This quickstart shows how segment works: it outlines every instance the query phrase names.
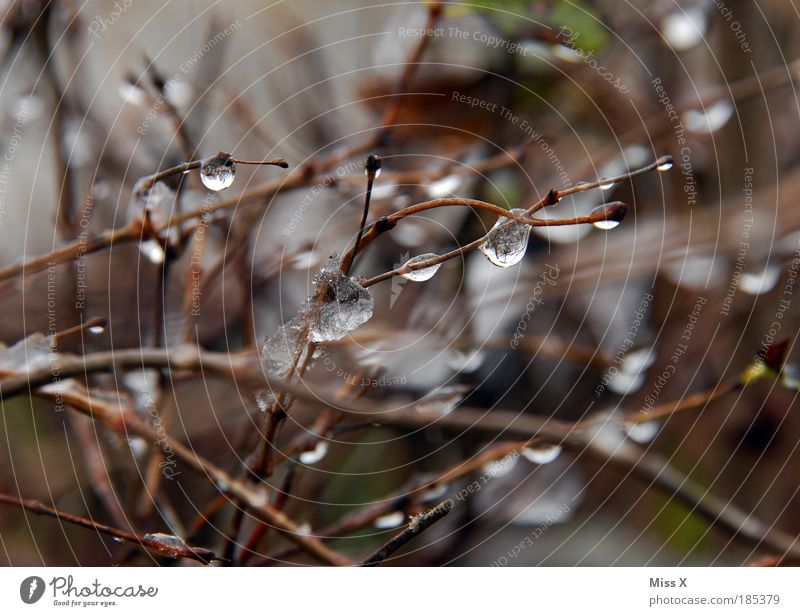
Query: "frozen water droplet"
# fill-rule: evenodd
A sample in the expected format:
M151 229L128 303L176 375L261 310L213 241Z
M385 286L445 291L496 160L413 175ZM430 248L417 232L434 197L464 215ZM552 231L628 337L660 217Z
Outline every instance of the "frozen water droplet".
M274 403L277 400L271 390L263 390L256 391L254 395L256 403L261 413L267 413Z
M171 556L175 556L189 549L187 545L181 538L172 535L161 533L147 533L144 537L145 540L152 541L158 543L161 551L166 554Z
M165 256L164 250L158 241L152 239L140 243L139 248L142 254L153 264L160 264L164 262Z
M606 182L608 183L603 183L599 185L600 190L605 191L607 191L613 189L616 185L616 183L612 182ZM600 180L602 183L605 179L606 178L601 178Z
M699 7L691 7L685 10L678 10L668 15L662 22L661 30L664 37L671 47L678 50L687 50L695 46L702 41L706 33L708 20L705 11Z
M608 231L611 229L616 229L619 225L627 212L627 208L618 208L616 203L601 205L592 210L590 216L594 216L596 214L605 213L605 219L592 223L595 229L601 229L604 231Z
M487 239L480 245L480 250L492 264L503 268L510 267L520 262L524 256L526 252L531 226L523 223L518 223L505 217L501 216L489 233ZM525 216L525 210L518 208L510 211L521 216Z
M306 536L310 536L312 532L312 528L310 524L307 522L305 522L299 526L297 530L298 534Z
M283 376L288 372L301 345L305 346L306 340L300 339L306 326L305 317L301 309L301 314L279 328L271 337L267 339L262 348L262 363L266 371L278 376Z
M406 517L402 511L396 511L380 517L375 520L374 524L375 528L382 529L391 529L396 528L404 524Z
M174 210L177 197L177 193L163 182L157 182L144 193L135 189L127 209L127 217L129 221L141 220L147 215L155 227L159 228L167 225ZM171 227L166 231L168 240L173 243L178 239L179 231L178 227ZM144 250L150 250L147 246Z
M265 371L271 375L284 377L295 363L301 366L307 354L309 341L321 342L338 340L371 318L375 303L368 290L360 286L356 280L343 274L340 269L340 257L336 255L330 258L328 262L314 278L316 292L306 300L295 317L281 327L266 340L261 350L261 361ZM275 401L274 395L268 390L255 391L255 398L260 410L264 413Z
M313 342L337 341L370 319L374 309L374 300L368 290L360 286L355 278L344 275L339 268L339 259L335 256L317 275L315 279L317 294L323 293L324 297L319 304L315 304L314 299L309 298L307 310L311 317L309 336Z
M93 335L99 335L105 332L106 327L103 325L93 325L88 328L89 333Z
M542 465L550 463L556 460L563 450L561 446L549 444L543 444L539 445L532 445L524 448L521 453L528 460L536 464Z
M485 474L492 478L496 478L501 477L511 472L515 466L518 460L519 455L515 453L511 453L500 459L489 462L482 467Z
M42 368L52 363L58 356L51 344L51 339L40 333L34 333L8 348L0 344L0 368L15 371L30 371Z
M213 157L203 161L201 168L201 180L205 187L213 191L218 191L223 190L231 186L235 178L235 165L230 154L222 152Z
M120 543L124 542L124 540L122 538L115 536L111 538L113 542Z
M400 275L404 278L417 282L426 281L432 278L436 273L442 264L440 263L420 269L412 270ZM411 265L435 258L439 255L432 253L427 253L412 258L407 261L403 267Z
M449 386L442 386L435 389L427 394L416 403L414 408L419 413L432 416L443 417L452 412L463 399L466 394L470 391L469 387L462 385L451 385Z
M463 180L463 176L457 175L450 175L431 182L427 187L427 193L430 198L434 199L452 196L461 185Z
M620 203L616 202L611 204L604 204L592 210L591 215L596 215L601 213L605 213L605 219L592 223L595 228L603 230L610 230L616 228L624 218L627 212L627 207Z
M739 283L739 287L744 292L750 295L758 295L768 292L774 288L780 277L781 270L779 266L774 265L765 267L763 271L757 272L746 272L741 275Z
M658 159L658 164L656 168L659 172L664 172L668 171L672 169L674 165L674 159L670 156L665 156Z
M626 424L625 431L630 439L638 443L645 443L649 442L655 437L658 432L660 427L658 422L654 421L649 421L640 423Z
M319 440L313 450L307 451L300 453L299 458L300 462L307 465L315 464L321 461L326 455L328 451L328 442L324 440Z
M734 114L735 109L730 100L723 99L707 107L703 110L689 110L684 113L684 121L688 130L696 133L705 134L710 134L723 127Z
M470 351L453 350L451 355L447 360L448 366L452 369L458 372L469 373L473 372L479 368L483 361L485 356L483 351L477 349Z

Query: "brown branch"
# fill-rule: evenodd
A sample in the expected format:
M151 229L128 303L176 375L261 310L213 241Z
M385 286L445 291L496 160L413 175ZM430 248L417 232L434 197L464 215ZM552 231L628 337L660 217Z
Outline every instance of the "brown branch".
M333 565L350 565L349 561L339 554L331 550L316 538L303 533L299 526L286 515L263 502L263 497L244 482L234 479L231 475L202 457L193 450L165 434L149 427L132 413L121 413L119 408L104 403L79 390L78 386L66 386L55 391L37 392L40 396L60 401L126 437L133 435L143 438L153 447L160 447L171 452L191 469L205 476L223 493L247 506L256 518L269 524L289 540L295 543L320 562Z
M430 527L450 513L454 505L453 500L447 500L428 511L412 519L406 528L374 553L361 562L361 566L375 566L384 561L401 548Z
M677 402L669 402L650 409L639 410L625 418L626 423L634 424L647 422L703 407L716 400L740 389L745 385L737 379L724 385L690 395Z
M607 209L586 216L568 219L535 219L519 216L509 211L487 203L468 199L442 199L436 201L441 203L427 202L407 209L425 206L424 209L431 209L435 207L462 205L488 210L515 221L519 224L526 224L534 227L545 226L566 226L582 224L594 224L608 219L609 215ZM488 233L474 241L441 255L412 263L407 263L397 268L364 281L361 285L365 288L399 275L437 265L464 255L480 247L490 237ZM625 204L618 202L613 202L607 208L622 210L628 208ZM370 241L381 232L377 231ZM363 240L367 241L368 233Z
M164 543L147 535L141 535L95 522L89 519L55 509L35 500L27 500L4 494L0 494L0 504L19 507L34 514L52 517L71 524L92 530L112 537L117 540L132 544L136 544L159 555L175 558L185 558L195 560L207 564L214 560L223 560L207 549L189 546L170 545L168 550Z
M447 0L434 0L429 5L426 23L422 32L424 33L405 62L405 67L393 96L383 115L381 132L379 133L378 142L383 141L388 135L396 121L402 105L402 96L410 91L411 86L421 60L433 37L432 35L443 13Z

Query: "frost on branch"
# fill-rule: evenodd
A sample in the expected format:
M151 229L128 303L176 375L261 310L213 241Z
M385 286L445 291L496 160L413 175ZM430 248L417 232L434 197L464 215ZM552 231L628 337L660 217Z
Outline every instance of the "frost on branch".
M374 300L369 291L360 285L356 278L345 275L340 268L341 257L334 254L314 278L314 292L305 301L296 316L277 330L262 346L262 365L267 373L273 376L286 377L294 366L301 365L306 358L308 342L325 342L339 340L371 318L374 310ZM262 411L275 402L272 393L263 390L255 395Z

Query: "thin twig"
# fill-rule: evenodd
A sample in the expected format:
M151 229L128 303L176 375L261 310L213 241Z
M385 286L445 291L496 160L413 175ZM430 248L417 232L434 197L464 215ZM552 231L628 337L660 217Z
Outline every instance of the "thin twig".
M428 511L413 518L406 528L374 553L362 561L361 566L375 566L384 561L401 548L434 524L449 514L454 505L453 500L447 500Z
M0 504L15 506L31 512L37 515L43 515L51 517L110 536L117 540L137 545L157 554L174 558L185 558L195 560L207 564L214 560L222 560L209 550L202 548L169 544L169 550L163 542L146 535L141 535L92 521L86 518L55 509L35 500L27 500L4 494L0 494Z

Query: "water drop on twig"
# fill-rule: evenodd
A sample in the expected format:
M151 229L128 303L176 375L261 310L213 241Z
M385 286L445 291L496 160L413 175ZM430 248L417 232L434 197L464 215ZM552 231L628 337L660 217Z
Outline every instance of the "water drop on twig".
M402 277L412 281L420 282L430 280L436 273L442 264L438 263L421 269L411 270L401 275ZM428 253L411 258L407 261L403 267L436 258L438 255L431 253Z
M678 50L687 50L699 44L703 39L707 30L708 20L704 10L697 6L683 10L679 9L669 15L663 20L661 30L664 37L671 47Z
M153 264L160 264L164 262L165 256L164 250L158 241L152 239L140 243L139 248L143 255Z
M215 156L204 161L201 166L201 181L209 190L218 191L225 189L231 186L235 178L235 164L231 155L227 153L221 152Z
M549 444L540 444L538 445L532 445L524 448L521 453L527 460L540 465L551 463L557 459L563 450L561 446Z
M646 443L652 440L658 432L660 427L658 422L654 421L630 424L626 424L625 429L626 433L630 439L638 443Z
M526 252L531 226L523 223L518 223L502 215L490 231L486 240L479 248L491 263L500 267L510 267L520 262L524 256ZM523 208L511 209L512 213L523 216L527 213Z
M319 440L313 450L302 452L299 456L300 462L307 465L315 464L321 461L326 456L328 449L328 442L324 440Z
M731 101L724 99L709 106L702 110L689 110L685 112L683 118L688 130L701 134L710 134L722 128L730 119L733 116L735 109Z
M591 211L590 216L597 215L601 213L605 213L605 218L592 223L595 228L603 230L610 230L616 228L624 218L627 212L627 207L617 202L610 204L604 204Z
M396 511L380 517L375 520L374 524L375 528L382 529L390 529L399 527L404 523L406 518L404 513L401 511Z
M670 170L674 167L674 162L672 156L664 156L658 159L658 164L656 168L659 172L665 172Z

